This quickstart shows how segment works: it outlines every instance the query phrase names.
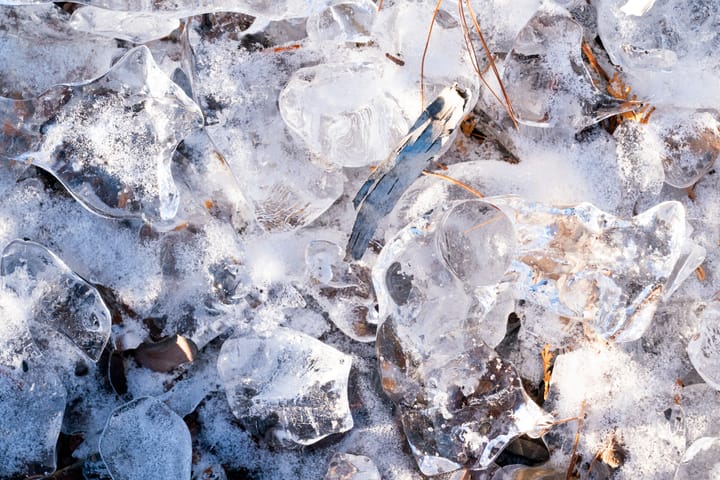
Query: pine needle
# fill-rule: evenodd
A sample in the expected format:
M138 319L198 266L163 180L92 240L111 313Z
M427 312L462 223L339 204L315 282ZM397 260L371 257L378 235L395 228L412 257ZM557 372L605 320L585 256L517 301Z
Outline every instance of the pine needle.
M446 175L434 172L423 170L421 174L428 176L432 176L440 178L460 187L479 198L484 198L484 195L480 192L472 187L458 180Z

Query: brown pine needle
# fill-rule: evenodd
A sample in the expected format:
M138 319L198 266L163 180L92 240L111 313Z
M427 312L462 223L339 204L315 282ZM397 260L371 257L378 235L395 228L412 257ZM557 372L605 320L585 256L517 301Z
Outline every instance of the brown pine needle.
M421 111L425 109L424 96L424 70L425 60L429 46L430 39L432 34L433 27L435 23L439 10L443 0L438 0L434 9L424 48L421 60Z
M470 0L466 0L466 4L471 17L491 66L491 67L500 87L505 102L504 106L516 129L520 128L519 127L510 99L507 93L494 61L493 56L488 46L481 29L477 21L477 18L471 5Z
M377 8L378 13L382 8L383 4L383 2L384 0L379 0Z
M566 480L570 480L575 466L577 455L577 448L579 441L584 415L585 405L585 401L583 400L580 407L580 412L577 419L578 423L577 428L567 472L566 475Z
M479 198L484 198L484 195L480 192L472 187L458 180L446 175L434 172L423 170L421 174L428 176L432 176L443 179L460 187Z
M543 379L544 387L543 400L546 400L549 394L550 382L552 376L551 369L552 365L551 365L554 354L550 350L550 344L546 343L541 353L543 364Z

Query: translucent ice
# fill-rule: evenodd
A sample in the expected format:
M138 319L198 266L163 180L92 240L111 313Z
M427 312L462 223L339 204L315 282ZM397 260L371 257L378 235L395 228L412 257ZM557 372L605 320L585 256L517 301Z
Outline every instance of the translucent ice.
M66 392L58 377L50 370L31 364L27 371L0 366L0 459L0 477L7 478L36 474L42 476L50 474L56 467L56 456L55 451L66 402Z
M567 128L582 129L631 107L602 92L595 86L583 61L581 50L583 31L582 26L573 20L568 12L558 6L546 2L516 37L512 48L504 65L503 80L519 121L525 124L544 127L558 126Z
M362 186L353 200L353 204L358 211L346 251L356 260L362 257L377 227L379 221L391 211L401 196L425 169L430 167L433 160L437 160L449 147L469 101L469 93L456 85L443 90L437 98L429 105L412 126L409 132L389 155L373 172Z
M5 247L0 264L0 273L3 287L11 291L32 308L32 317L29 324L32 335L38 343L43 344L49 330L54 330L62 334L94 361L98 360L110 336L111 322L111 314L96 288L71 270L63 261L43 246L35 242L15 240Z
M307 28L308 38L315 44L330 43L334 44L341 43L365 43L371 39L371 29L377 13L377 6L370 0L333 0L330 5L311 14L307 21Z
M413 319L396 319L391 316L379 328L376 344L383 388L390 398L400 407L402 424L409 444L421 471L426 475L434 475L463 468L486 469L513 439L525 433L539 437L549 426L551 419L529 398L513 365L499 357L494 350L484 344L468 322L458 319L454 321L440 321L435 317L421 314Z
M517 249L511 269L517 274L518 284L529 300L551 309L560 315L585 319L603 336L618 341L631 341L640 337L649 325L660 301L668 298L680 284L704 259L704 250L689 239L689 228L686 223L684 206L677 202L663 202L629 220L623 220L606 213L589 204L580 204L574 207L560 208L522 201L515 197L496 197L491 201L514 220Z
M120 12L92 6L85 6L74 11L69 24L77 30L107 37L120 39L135 43L144 43L167 36L181 25L178 17L153 14L142 12Z
M37 96L54 85L60 84L86 81L104 74L116 59L127 49L119 47L114 40L74 30L69 24L69 15L58 6L50 4L45 5L14 7L3 7L0 19L0 96L14 98L27 98Z
M643 2L623 0L604 0L598 3L598 26L603 45L614 63L620 65L630 77L633 90L644 96L650 96L652 101L693 108L716 107L720 104L720 92L715 86L720 76L720 56L718 48L720 41L716 20L720 12L720 2L716 0L706 1L658 0L653 2Z
M326 474L323 480L382 480L377 468L370 458L360 455L355 455L344 453L336 453L331 460Z
M717 302L713 302L706 307L703 311L700 318L699 330L696 334L690 341L687 349L691 362L697 371L707 384L720 391L720 306Z
M340 246L328 241L318 240L309 243L305 254L309 287L334 324L345 334L358 341L369 342L375 339L377 319L374 314L374 298L369 269L356 263L349 263L344 260L344 251Z
M280 111L286 124L316 153L335 165L354 167L376 164L386 157L406 131L409 123L397 100L382 82L384 64L370 63L355 63L341 64L325 63L319 65L298 70L289 81L279 97Z
M189 480L191 476L192 446L190 433L183 420L162 402L150 397L142 397L119 407L111 415L100 439L100 454L114 480L176 479L181 480Z
M545 467L530 467L522 465L511 465L502 468L493 475L492 480L562 480L566 478L566 472L560 472L560 471Z
M698 480L708 480L720 478L720 438L716 437L702 437L690 445L687 449L679 465L674 477L675 480L697 479Z
M350 357L307 335L285 328L279 328L264 335L252 335L227 340L223 345L218 360L218 370L233 414L255 435L264 436L268 442L285 446L312 444L331 434L344 432L352 428L353 420L349 410L347 393L348 377L351 365Z
M149 221L171 221L178 209L179 197L170 169L173 150L183 138L202 125L202 117L199 107L173 82L160 71L146 47L139 47L127 53L108 73L88 83L56 86L36 99L23 101L0 98L0 113L6 125L10 125L13 131L13 141L1 145L0 157L30 162L52 173L87 208L101 215L120 218L141 217Z

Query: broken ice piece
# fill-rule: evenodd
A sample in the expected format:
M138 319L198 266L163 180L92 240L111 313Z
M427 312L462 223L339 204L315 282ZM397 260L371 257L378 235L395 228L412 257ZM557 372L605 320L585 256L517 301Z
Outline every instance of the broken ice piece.
M59 258L45 247L37 243L23 240L14 240L5 247L0 264L0 276L3 288L13 292L32 308L30 331L36 342L46 336L45 329L52 329L62 334L94 361L98 360L110 336L111 324L111 314L96 288L74 272Z
M223 382L230 407L233 413L252 434L264 437L270 443L285 446L312 444L331 434L344 432L352 428L353 422L348 403L348 380L351 364L351 357L307 335L285 328L279 328L264 335L256 334L230 339L223 344L218 360L218 371Z
M518 285L528 299L563 316L585 319L603 337L620 342L632 341L640 338L650 324L659 303L669 297L682 282L704 259L704 250L689 238L691 231L686 221L684 207L678 202L664 202L626 221L604 212L591 204L583 203L573 207L559 208L525 201L515 197L495 197L487 200L503 210L513 221L517 238L517 253L510 268L517 276Z
M114 480L134 480L157 479L191 480L192 445L190 433L183 419L175 413L161 401L150 397L141 397L115 409L109 419L100 439L99 446L100 454Z
M376 344L383 389L400 408L403 428L412 452L423 474L436 475L463 468L472 469L486 469L513 439L523 434L538 437L551 426L552 418L533 402L524 390L520 378L513 365L499 357L495 351L483 343L475 332L461 322L437 322L422 315L414 320L397 321L392 315L379 328ZM429 325L435 325L431 335L422 335Z
M633 106L602 92L595 86L583 61L581 51L583 32L582 26L572 19L569 13L560 6L544 3L517 36L504 65L503 81L519 122L529 125L543 127L563 127L579 130L618 113L629 110Z
M687 348L688 354L693 365L696 370L705 381L709 385L715 389L720 391L720 304L713 302L704 309L700 317L699 331L690 341Z
M377 320L374 314L374 297L370 269L356 263L349 263L344 260L344 252L340 246L328 241L318 240L309 243L305 253L309 288L322 307L328 314L331 321L345 334L357 341L366 342L374 341L375 337Z
M382 480L377 468L371 459L365 456L345 453L336 453L332 457L326 474L324 480Z
M180 141L203 124L200 108L156 66L149 50L143 46L130 51L104 75L88 83L56 86L36 99L23 101L0 98L0 117L13 132L13 141L0 144L0 158L28 161L48 171L61 181L74 197L90 210L101 215L118 218L141 217L148 221L170 221L175 217L179 203L178 192L171 173L171 161L173 152Z
M11 369L0 365L0 460L0 478L17 478L31 475L46 476L56 469L56 447L66 403L66 392L60 380L51 368L41 368L31 363L26 372L22 369Z
M370 0L334 0L330 5L311 14L307 21L307 27L308 39L314 44L330 43L334 44L345 43L365 43L370 41L372 25L378 10L377 6Z
M120 12L92 6L85 6L74 11L69 23L74 29L103 36L125 40L137 44L144 43L167 36L180 26L180 17L173 14L169 16L164 15L152 14L145 12Z
M353 201L353 205L358 211L351 235L347 247L348 254L358 261L363 255L381 219L390 213L401 196L420 175L424 169L431 167L431 162L438 159L449 147L452 142L457 127L463 118L465 108L469 100L469 92L456 85L444 89L436 99L427 107L395 149L373 172L362 186Z
M720 438L716 437L702 437L691 444L687 449L679 465L673 480L711 480L720 478Z
M399 104L382 82L383 69L375 63L323 64L301 69L294 73L281 93L279 99L280 113L287 126L306 142L310 149L333 164L345 167L357 167L375 164L384 159L407 130L408 123Z
M557 470L545 467L532 467L521 465L510 465L502 468L493 475L492 480L562 480L566 479L566 472L562 472Z
M687 110L676 108L670 110L658 109L653 115L652 121L647 126L656 131L664 145L662 151L665 176L665 182L679 188L691 187L713 168L720 152L720 113L715 110Z

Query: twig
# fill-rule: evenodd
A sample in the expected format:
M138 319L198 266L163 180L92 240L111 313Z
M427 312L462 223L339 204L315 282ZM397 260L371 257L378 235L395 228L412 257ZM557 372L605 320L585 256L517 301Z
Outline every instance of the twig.
M428 49L431 36L434 25L441 5L443 0L438 0L435 7L432 17L426 40L422 56L421 63L421 110L424 110L425 106L424 101L424 70L425 60Z
M434 172L423 170L421 174L428 176L432 176L437 177L450 182L460 187L479 198L484 198L484 195L480 192L472 187L458 180L446 175Z
M581 404L580 411L578 418L578 422L577 429L573 445L572 452L566 475L565 480L570 480L575 466L576 461L577 447L579 442L580 434L583 422L585 405L584 399Z

